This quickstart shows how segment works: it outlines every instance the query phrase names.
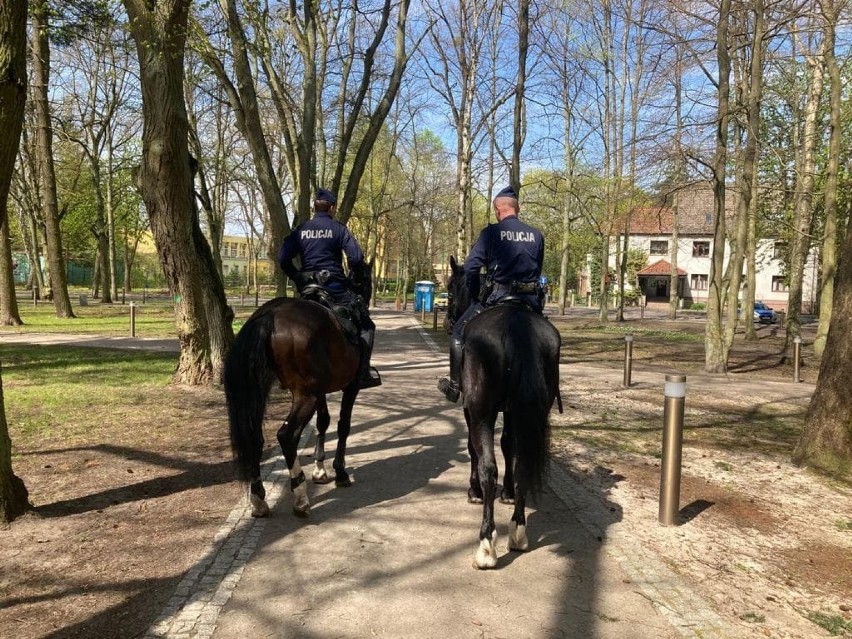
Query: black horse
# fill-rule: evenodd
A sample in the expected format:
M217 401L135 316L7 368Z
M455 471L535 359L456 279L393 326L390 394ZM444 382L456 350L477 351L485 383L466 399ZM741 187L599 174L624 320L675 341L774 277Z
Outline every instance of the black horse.
M528 550L525 511L526 496L540 490L547 465L550 439L549 413L555 400L559 401L559 365L561 342L559 333L549 321L520 302L509 299L474 316L464 328L464 351L461 373L464 413L468 429L468 449L471 456L469 501L483 503L483 514L474 568L493 568L497 562L494 504L498 472L494 449L495 424L498 413L503 412L502 449L506 465L501 501L515 504L509 527L508 549L522 551ZM463 269L450 257L452 272L448 285L449 297L446 325L448 331L471 303Z
M343 390L337 431L338 442L333 464L336 486L348 487L352 484L345 468L345 452L351 425L352 410L358 394L359 346L352 327L345 326L347 321L327 305L308 299L308 289L304 298L275 298L257 309L239 331L226 359L224 370L224 386L227 400L231 442L240 479L249 482L253 517L264 517L270 513L260 475L260 464L264 441L262 423L270 390L276 381L292 394L291 410L276 434L289 470L291 488L294 494L293 512L298 516L308 516L310 506L297 448L303 430L316 412L317 437L312 478L315 483L326 483L330 481L325 469L325 436L331 420L325 395ZM367 303L371 294L371 268L367 265L358 274L358 290ZM323 293L318 287L312 292L321 298Z

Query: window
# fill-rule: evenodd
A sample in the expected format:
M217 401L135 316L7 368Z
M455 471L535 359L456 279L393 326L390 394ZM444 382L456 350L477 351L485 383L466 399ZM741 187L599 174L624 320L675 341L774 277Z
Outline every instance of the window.
M707 290L708 286L708 274L694 274L690 276L690 285L691 289L696 290Z
M773 248L773 259L782 259L785 257L787 246L785 242L775 241Z
M650 255L654 255L658 256L663 255L668 255L668 240L652 240L650 243Z
M788 287L784 277L782 276L773 276L772 279L771 288L773 292L788 292Z
M693 248L692 253L693 257L708 257L710 254L710 241L694 241L693 244Z
M235 241L234 243L230 243L230 256L232 257L236 257L237 253L237 244Z
M239 246L239 255L242 259L246 257L246 244L242 243Z
M705 216L705 224L708 225L712 225L713 223L713 214L711 213L706 213Z

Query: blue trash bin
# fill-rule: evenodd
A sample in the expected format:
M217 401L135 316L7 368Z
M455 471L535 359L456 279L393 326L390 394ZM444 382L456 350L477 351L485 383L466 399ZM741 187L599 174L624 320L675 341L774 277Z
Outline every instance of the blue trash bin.
M430 281L419 281L415 283L415 299L414 310L419 311L432 312L434 293L434 283Z

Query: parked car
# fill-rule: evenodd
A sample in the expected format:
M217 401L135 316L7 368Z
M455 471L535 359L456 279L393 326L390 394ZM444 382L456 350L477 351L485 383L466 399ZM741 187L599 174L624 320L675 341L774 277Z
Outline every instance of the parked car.
M753 315L754 321L762 323L773 323L777 321L777 317L776 312L761 301L755 301L754 306Z
M447 292L443 292L438 294L434 301L434 306L437 308L447 308L449 301Z

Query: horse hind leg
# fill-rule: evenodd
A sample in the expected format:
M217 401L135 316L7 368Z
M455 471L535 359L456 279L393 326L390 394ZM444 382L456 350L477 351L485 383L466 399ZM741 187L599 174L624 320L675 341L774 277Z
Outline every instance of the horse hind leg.
M517 479L515 487L516 491L516 497L514 503L514 508L509 527L508 541L507 545L509 551L515 551L524 552L529 549L529 543L526 528L525 506L527 487L525 482L523 472L516 472ZM522 471L523 469L516 469L516 471Z
M314 483L321 484L329 483L332 480L326 471L324 463L325 459L325 443L326 435L330 422L330 416L326 399L324 396L318 403L316 417L317 435L314 456L315 467L312 473L312 479Z
M497 533L494 518L494 505L496 489L497 467L494 452L494 418L486 423L474 419L470 422L476 427L471 432L479 457L478 469L483 497L483 513L479 536L480 540L473 562L474 567L480 569L494 568L497 563Z
M341 406L339 419L337 429L338 440L336 452L333 464L333 468L335 472L335 485L338 487L351 487L352 481L346 470L346 464L345 457L348 438L351 431L351 422L353 407L359 391L358 383L351 383L344 391L341 401Z
M305 476L298 458L298 443L305 425L313 415L316 403L313 397L305 396L297 397L294 393L294 403L289 415L278 431L277 437L289 469L291 489L294 495L293 514L299 517L305 517L309 515L310 505L305 480Z
M526 531L526 520L524 510L524 498L518 498L515 504L515 508L509 526L508 545L508 550L524 552L529 549L529 543Z
M514 504L516 499L515 475L514 471L515 455L512 433L505 417L501 437L501 449L503 454L505 469L502 487L499 499L501 503L508 504Z
M468 502L472 504L483 504L483 499L482 489L479 477L478 466L478 455L472 441L469 426L470 420L468 411L465 407L465 416L468 427L468 435L467 446L470 459L470 470L468 496Z
M267 517L270 513L270 509L266 500L266 492L262 481L259 477L249 483L249 501L252 509L251 516L257 518Z

